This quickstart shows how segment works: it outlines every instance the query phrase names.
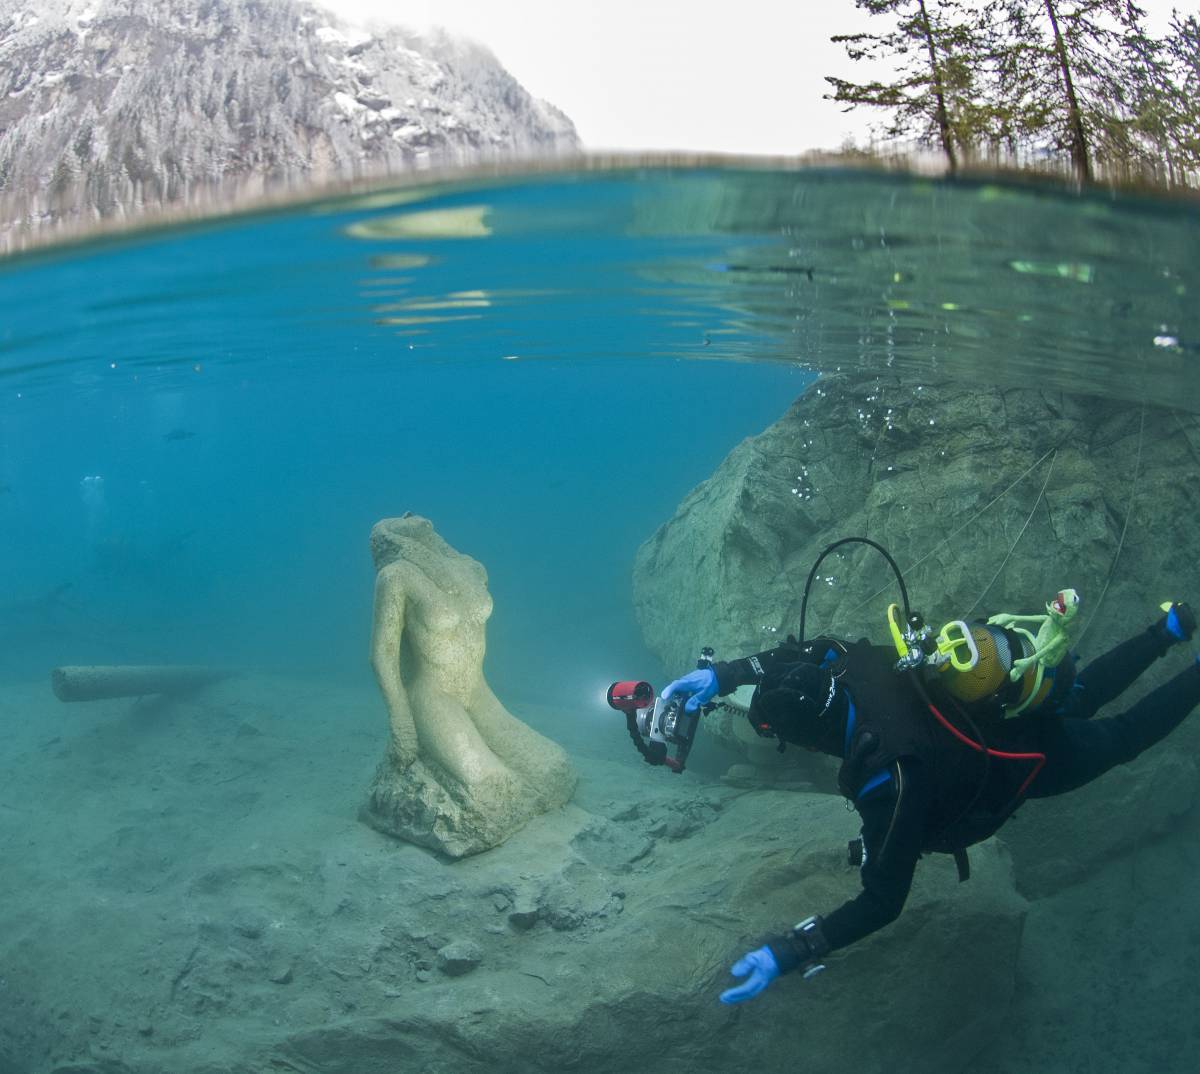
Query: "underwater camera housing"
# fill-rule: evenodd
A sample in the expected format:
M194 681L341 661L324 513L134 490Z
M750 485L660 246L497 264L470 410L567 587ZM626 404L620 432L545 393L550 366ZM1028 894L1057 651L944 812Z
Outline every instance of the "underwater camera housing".
M685 710L686 696L676 696L665 700L657 695L650 683L643 681L618 681L607 690L607 702L612 708L625 714L631 739L645 761L653 766L663 765L678 774L684 771L687 756L694 741L701 714L708 709L704 706L690 713ZM714 650L705 647L697 664L698 668L711 667Z

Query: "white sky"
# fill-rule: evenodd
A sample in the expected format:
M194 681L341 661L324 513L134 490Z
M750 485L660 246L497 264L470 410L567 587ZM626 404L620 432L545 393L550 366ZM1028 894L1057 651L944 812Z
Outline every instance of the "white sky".
M862 14L849 0L438 0L316 0L344 18L359 21L376 19L417 28L439 25L485 44L528 90L560 107L574 122L587 149L686 149L741 153L792 154L809 149L838 148L851 136L864 143L868 126L880 118L861 108L847 114L821 96L829 89L822 76L864 77L828 37L888 22ZM1196 10L1188 0L1139 0L1151 15L1151 29L1162 32L1173 7Z

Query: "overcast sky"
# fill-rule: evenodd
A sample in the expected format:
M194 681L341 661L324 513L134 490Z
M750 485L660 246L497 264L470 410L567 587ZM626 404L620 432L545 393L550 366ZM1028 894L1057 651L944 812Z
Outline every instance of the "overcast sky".
M829 89L823 75L862 76L828 38L869 26L873 20L858 11L850 0L577 0L317 0L340 15L360 22L377 18L417 28L436 24L484 43L529 91L556 104L573 120L587 149L687 149L743 153L790 154L813 148L838 148L851 136L862 142L872 118L863 108L847 114L821 96ZM1168 0L1141 0L1157 31L1165 28L1172 6L1195 11L1194 4Z

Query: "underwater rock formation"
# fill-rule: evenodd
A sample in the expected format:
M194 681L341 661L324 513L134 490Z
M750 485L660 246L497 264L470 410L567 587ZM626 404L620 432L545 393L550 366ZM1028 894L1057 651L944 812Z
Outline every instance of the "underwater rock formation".
M535 816L567 803L575 786L575 775L563 750L508 713L484 680L485 624L493 609L485 571L480 563L450 548L426 519L408 514L376 523L371 534L371 549L377 571L372 649L372 665L389 710L391 739L387 755L377 772L363 816L373 827L457 858L495 847Z
M708 481L699 485L639 551L634 570L634 601L647 643L670 667L687 668L699 646L713 645L721 659L769 648L798 628L805 577L823 548L844 535L866 535L888 547L903 571L914 607L932 624L1004 611L1037 612L1060 587L1074 586L1084 597L1075 647L1084 663L1157 618L1159 602L1170 597L1200 602L1200 533L1193 524L1200 506L1200 422L1194 415L1103 399L1027 389L978 389L861 374L837 374L818 380L773 427L737 446ZM1002 832L1013 848L1022 889L1036 894L1075 880L1096 862L1167 824L1195 800L1200 720L1193 719L1146 756L1073 795L1027 807ZM885 608L899 597L888 567L875 551L853 545L827 559L814 583L805 630L886 639ZM748 740L727 713L702 727L742 753ZM1175 652L1144 677L1127 700L1154 685L1183 658Z

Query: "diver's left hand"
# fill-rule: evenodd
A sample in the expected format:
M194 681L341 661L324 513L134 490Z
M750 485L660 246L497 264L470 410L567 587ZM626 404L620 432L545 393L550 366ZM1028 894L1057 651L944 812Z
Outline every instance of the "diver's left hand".
M780 973L780 968L769 946L764 946L747 954L736 962L731 969L732 976L747 978L741 984L721 993L720 1002L727 1004L735 1004L754 997L761 993Z
M710 666L694 670L685 676L670 683L662 692L661 699L668 700L677 693L691 694L684 706L685 712L694 712L717 695L718 685L716 673Z

